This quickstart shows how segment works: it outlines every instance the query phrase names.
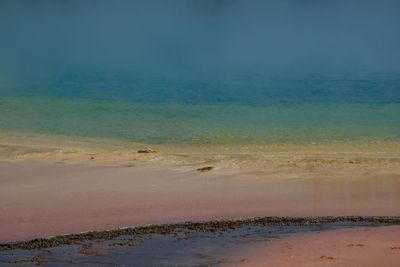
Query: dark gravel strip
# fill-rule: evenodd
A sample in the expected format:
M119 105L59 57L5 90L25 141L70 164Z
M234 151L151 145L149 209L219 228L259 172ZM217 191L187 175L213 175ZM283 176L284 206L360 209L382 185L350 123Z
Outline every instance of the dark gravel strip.
M35 239L27 241L21 241L9 243L0 243L0 251L19 249L23 249L28 250L54 247L64 245L75 244L92 240L110 240L119 236L128 235L139 238L144 235L153 234L170 234L177 233L182 231L187 232L211 232L231 230L244 226L305 226L320 225L330 223L344 222L367 223L381 224L400 225L400 216L325 216L321 217L260 217L243 219L227 220L206 221L200 222L186 222L174 224L165 224L123 228L111 230L86 232L77 234L70 234L45 238Z

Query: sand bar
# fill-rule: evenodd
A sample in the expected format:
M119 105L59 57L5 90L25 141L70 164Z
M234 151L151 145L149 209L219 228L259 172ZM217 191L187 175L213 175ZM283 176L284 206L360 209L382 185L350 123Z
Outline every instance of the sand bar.
M237 170L229 172L225 169L217 169L207 173L201 173L191 168L156 168L152 166L102 166L86 164L58 164L44 161L0 162L0 207L2 215L0 219L0 242L12 241L92 230L101 230L127 226L202 220L227 219L262 216L366 215L400 216L400 182L399 175L395 173L378 172L369 174L330 176L282 170L276 173L262 172L255 170Z
M395 142L363 142L312 144L282 144L238 146L194 146L154 145L149 148L144 144L139 144L106 140L61 138L52 136L26 136L15 134L1 134L0 139L0 242L21 240L93 230L100 230L139 225L240 218L263 216L337 216L355 215L362 216L400 216L400 144ZM137 153L142 150L152 153Z

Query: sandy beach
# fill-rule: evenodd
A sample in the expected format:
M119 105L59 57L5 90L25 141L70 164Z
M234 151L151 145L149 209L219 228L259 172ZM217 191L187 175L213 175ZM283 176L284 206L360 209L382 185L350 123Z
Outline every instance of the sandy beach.
M400 176L399 159L396 145L371 147L366 146L352 147L342 145L332 152L332 146L319 146L271 148L269 152L265 150L241 150L234 153L221 153L201 151L197 153L165 152L159 147L157 153L139 153L135 150L126 151L112 150L78 149L74 146L60 147L47 145L27 146L23 144L2 144L3 159L0 163L0 207L2 214L0 221L0 242L23 240L62 234L148 224L219 219L229 219L262 216L299 216L356 215L393 216L400 215ZM196 171L201 166L213 166L212 170L205 172Z
M400 226L388 226L390 227L367 228L363 227L350 229L342 229L317 233L299 234L268 243L253 245L253 247L246 252L239 252L240 257L245 257L246 261L242 263L228 264L225 266L274 266L278 267L299 266L315 267L320 266L355 266L376 267L381 266L394 267L399 266L400 252Z
M303 217L308 216L400 216L400 159L397 143L286 144L281 145L234 147L230 146L208 147L168 146L136 144L53 139L9 137L3 137L0 147L0 207L2 215L0 219L0 243L11 242L68 234L147 225L271 216ZM184 258L186 263L192 263L195 259L200 262L213 262L223 266L382 266L396 266L398 259L397 242L400 238L399 226L373 228L356 227L348 229L337 228L319 233L305 228L297 233L285 235L278 228L279 239L267 239L262 243L253 241L265 238L256 230L238 230L244 241L237 243L234 234L223 233L228 236L233 250L222 249L225 238L210 239L205 248L193 246L192 256L184 254L169 259L169 263L178 262ZM43 256L49 263L64 257L34 250L40 256L28 258L28 263ZM222 247L207 261L196 250L206 250L218 244ZM77 246L77 263L80 258L80 252L95 245L83 243ZM2 260L13 257L18 261L27 253L15 254L3 253ZM120 258L123 263L141 250L140 246L135 250L126 250L127 258ZM150 261L159 262L144 250ZM261 228L267 236L269 228ZM108 251L107 241L102 249ZM215 231L208 234L214 238ZM150 242L148 246L159 246ZM90 252L87 257L97 255ZM59 250L69 250L68 246ZM118 253L113 250L107 253Z

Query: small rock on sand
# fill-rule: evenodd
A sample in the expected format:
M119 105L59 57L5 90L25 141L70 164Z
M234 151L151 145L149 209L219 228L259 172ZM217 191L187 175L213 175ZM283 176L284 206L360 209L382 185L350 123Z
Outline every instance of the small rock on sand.
M326 256L324 255L319 258L322 260L333 260L334 258L330 256Z
M203 167L196 169L196 170L200 172L207 172L212 170L215 168L212 166L205 166L207 167Z
M142 149L137 151L137 153L156 153L156 151L151 149L152 148L145 148L147 149Z
M349 244L346 246L351 247L363 247L366 245L362 244Z

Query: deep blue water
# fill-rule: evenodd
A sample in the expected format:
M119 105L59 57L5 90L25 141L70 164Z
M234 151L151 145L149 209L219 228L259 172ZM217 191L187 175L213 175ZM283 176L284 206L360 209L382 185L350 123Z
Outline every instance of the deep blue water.
M13 132L102 137L153 143L260 143L305 141L396 140L400 137L400 28L400 4L396 1L365 1L362 5L356 1L263 1L92 1L6 1L0 1L0 132Z

